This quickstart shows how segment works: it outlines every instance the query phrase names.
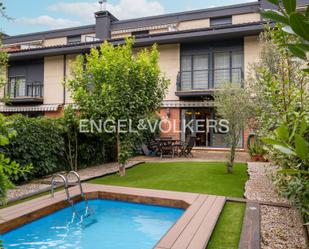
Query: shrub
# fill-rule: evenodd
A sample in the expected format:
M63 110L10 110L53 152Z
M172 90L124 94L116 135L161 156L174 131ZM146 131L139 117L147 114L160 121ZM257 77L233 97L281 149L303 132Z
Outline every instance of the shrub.
M23 176L23 178L10 179L15 182L37 178L60 171L66 170L67 171L72 169L68 155L68 144L74 144L74 141L69 141L70 139L75 140L75 136L71 136L72 133L76 134L78 142L77 151L77 165L72 170L75 170L111 161L115 161L116 153L114 137L112 135L102 134L78 133L78 125L74 126L69 126L67 122L63 118L53 119L43 117L35 118L31 118L20 115L14 115L7 118L12 129L16 131L16 136L12 137L9 144L2 148L5 155L22 166L32 165L31 171ZM76 123L78 123L78 119L76 116Z
M30 164L33 166L31 172L26 175L25 179L29 179L46 175L65 168L65 164L63 159L64 153L64 141L61 127L58 119L38 118L30 118L20 115L15 115L8 118L12 121L11 126L16 132L16 136L11 139L9 145L4 148L5 154L10 158L23 166Z

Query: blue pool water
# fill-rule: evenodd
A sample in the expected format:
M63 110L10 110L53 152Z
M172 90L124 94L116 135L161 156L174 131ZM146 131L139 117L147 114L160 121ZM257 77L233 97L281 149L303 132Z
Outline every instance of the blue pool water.
M81 221L81 214L84 213L85 202L76 203L76 208L80 215L76 215L73 220L71 207L63 209L4 234L0 236L0 239L4 241L5 249L65 249L69 248L80 249L151 249L159 240L184 212L184 210L180 209L149 205L137 204L127 202L104 200L89 200L89 207L93 213Z

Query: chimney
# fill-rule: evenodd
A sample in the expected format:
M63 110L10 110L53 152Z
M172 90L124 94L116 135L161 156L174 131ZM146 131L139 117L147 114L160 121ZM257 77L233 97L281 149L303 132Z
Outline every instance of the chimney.
M111 27L112 15L107 11L99 11L95 13L96 25L95 29L96 31L96 37L102 40L110 39L111 37Z

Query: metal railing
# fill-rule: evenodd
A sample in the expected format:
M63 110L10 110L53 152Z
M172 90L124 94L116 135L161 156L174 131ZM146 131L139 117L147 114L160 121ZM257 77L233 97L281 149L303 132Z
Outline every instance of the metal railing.
M227 83L231 82L236 84L240 84L242 87L244 76L242 67L236 67L234 68L230 68L208 69L188 71L182 71L178 72L177 79L177 91L187 91L200 90L219 89L223 87Z
M8 96L10 98L43 98L43 83L41 82L18 82L16 83L8 83L6 89L6 96Z

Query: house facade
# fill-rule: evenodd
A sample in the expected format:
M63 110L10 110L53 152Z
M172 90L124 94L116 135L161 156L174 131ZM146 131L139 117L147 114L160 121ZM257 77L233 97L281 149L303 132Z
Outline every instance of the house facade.
M148 47L157 42L160 55L159 63L162 71L171 82L159 114L162 119L167 119L176 125L176 130L166 132L161 136L171 136L175 138L184 140L191 135L197 135L196 147L217 149L226 147L225 134L212 131L194 134L193 130L183 129L181 120L201 120L212 119L216 116L212 100L214 91L219 90L227 81L243 86L248 74L248 69L251 64L258 60L260 50L258 36L263 30L263 22L260 15L260 9L272 7L265 0L249 3L149 17L125 20L119 20L106 10L95 13L95 24L86 26L4 37L2 42L9 53L9 66L6 73L8 82L3 92L10 99L9 103L0 105L0 112L7 114L22 113L31 116L39 116L56 117L61 115L66 105L73 103L70 93L63 84L70 76L71 63L78 54L89 52L90 48L97 47L106 40L115 45L124 43L124 37L135 36L135 48ZM245 149L248 132L244 131L243 137L239 147ZM306 2L300 0L300 6Z

